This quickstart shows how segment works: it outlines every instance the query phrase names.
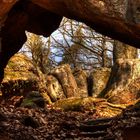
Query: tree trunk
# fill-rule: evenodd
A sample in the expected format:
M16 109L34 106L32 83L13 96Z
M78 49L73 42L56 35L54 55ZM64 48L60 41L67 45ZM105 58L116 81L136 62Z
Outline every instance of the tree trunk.
M133 101L140 97L139 90L140 68L139 70L140 60L135 58L137 58L137 49L127 45L120 42L115 41L114 46L114 52L113 50L114 58L114 65L112 68L111 76L110 77L108 83L106 87L101 93L99 96L100 97L104 97L108 99L108 101L112 102L113 103L123 103L123 104L132 102Z

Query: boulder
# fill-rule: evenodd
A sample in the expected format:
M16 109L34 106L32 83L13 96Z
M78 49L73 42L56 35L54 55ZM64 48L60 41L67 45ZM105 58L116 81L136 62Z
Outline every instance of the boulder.
M9 61L8 64L5 69L5 72L3 82L4 82L8 81L13 80L23 79L21 80L35 79L36 81L37 77L35 74L35 70L36 71L32 63L31 64L31 60L25 55L21 53L19 53L15 54Z
M44 108L45 106L45 101L41 95L38 91L33 91L28 93L27 94L25 98L24 98L20 106L22 107L33 108L39 107Z
M107 83L110 76L111 69L110 68L106 68L105 67L101 68L97 68L92 71L90 75L93 79L93 86L92 93L93 97L97 97L102 91L106 86Z
M61 65L56 68L53 70L52 71L50 74L57 78L62 87L64 93L67 98L72 97L77 97L79 96L78 91L78 87L74 77L71 70L70 66L68 64L62 65Z
M128 104L134 101L140 97L140 60L138 59L125 59L127 60L122 59L118 59L115 66L113 68L112 75L116 75L114 77L110 76L112 82L108 83L108 87L104 93L103 91L103 94L106 93L105 96L105 98L107 98L109 102L117 104Z
M64 93L61 85L57 79L53 76L51 75L47 75L46 78L46 83L48 95L49 95L52 101L52 102L56 101L60 99L66 98L65 94Z
M6 66L10 57L11 57L21 49L22 45L26 42L27 38L25 32L25 30L36 34L45 36L46 37L50 36L50 34L58 28L60 23L62 19L62 16L60 16L41 7L35 4L28 0L0 0L0 82L2 81L3 77L3 70Z
M84 70L80 69L75 69L73 72L74 77L76 81L78 88L79 96L82 97L88 97L88 92L87 88L88 90L87 79L87 74Z
M46 85L46 80L44 74L36 68L34 66L32 63L32 62L26 55L19 53L17 53L10 59L6 68L5 69L5 76L3 80L1 85L1 89L3 97L7 98L11 98L13 96L22 96L26 97L27 93L33 91L38 90L42 95L45 100L46 103L49 104L51 103L50 97L48 95Z
M59 110L68 111L78 111L83 112L87 111L92 112L94 117L98 116L101 117L112 117L117 115L121 113L124 108L126 108L126 106L124 105L115 105L110 103L106 100L102 98L96 98L92 97L82 98L76 98L74 97L72 98L60 100L54 103L53 103L52 107Z
M16 54L10 59L6 68L5 69L5 75L1 85L1 90L4 97L7 97L15 95L22 95L29 91L31 91L37 89L38 89L38 85L37 81L38 79L36 75L34 74L35 72L34 66L33 66L28 57L22 54Z

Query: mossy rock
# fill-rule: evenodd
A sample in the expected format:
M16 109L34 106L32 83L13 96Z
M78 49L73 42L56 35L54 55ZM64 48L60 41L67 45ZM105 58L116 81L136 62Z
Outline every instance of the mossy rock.
M140 99L138 99L138 100L134 102L134 103L129 106L128 107L129 110L136 111L140 112Z
M37 98L34 98L33 101L37 106L38 107L44 108L45 106L45 100L41 97Z
M104 99L100 99L89 97L85 98L70 98L62 100L60 100L54 103L53 106L54 108L58 108L63 110L66 111L80 111L89 110L93 110L97 109L94 107L96 107L95 103L100 101L104 101Z
M41 95L38 91L31 91L33 92L29 92L23 101L21 105L23 107L31 108L35 108L39 107L44 108L45 106L45 101Z
M5 71L3 82L7 82L11 80L25 80L32 79L37 80L37 76L33 73L36 71L32 63L31 62L31 61L27 56L23 54L18 53L14 55L9 61L4 71Z
M37 98L42 97L39 91L32 91L28 93L27 96L28 98L32 98L36 97Z
M134 106L137 108L139 108L140 111L140 100L138 100Z
M37 108L37 106L32 99L24 99L22 103L21 102L21 107L32 108Z
M24 80L20 79L18 80L10 80L7 82L2 82L1 87L1 89L3 97L8 98L15 95L23 95L23 97L25 93L26 95L26 92L34 90L38 88L38 86L37 81L33 80L34 79Z
M128 105L110 104L112 103L107 102L107 100L102 98L86 97L88 98L70 98L62 100L60 100L56 102L52 105L53 109L60 109L64 111L81 111L83 112L87 111L88 112L92 112L94 117L98 117L97 116L102 118L107 117L113 117L120 114Z

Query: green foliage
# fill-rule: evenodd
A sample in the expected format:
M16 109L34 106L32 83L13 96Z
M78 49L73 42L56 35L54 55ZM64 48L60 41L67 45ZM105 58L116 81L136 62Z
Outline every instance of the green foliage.
M24 99L21 105L21 107L22 107L35 108L36 106L36 105L32 99Z

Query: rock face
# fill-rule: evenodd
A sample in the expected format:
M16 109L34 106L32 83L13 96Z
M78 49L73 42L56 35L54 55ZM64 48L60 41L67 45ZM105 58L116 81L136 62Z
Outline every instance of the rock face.
M79 2L79 0L74 1L68 0L67 1L63 0L60 1L56 0L33 0L31 1L27 0L21 1L23 0L0 0L0 49L1 47L0 56L0 83L3 78L3 69L6 65L11 56L15 54L21 47L24 42L26 41L25 30L38 34L41 34L47 37L55 30L57 29L60 23L63 16L83 22L90 26L90 27L103 34L113 38L127 43L136 47L140 47L140 25L139 27L140 19L140 14L139 10L140 0L121 0L116 4L116 0L111 0L110 2L106 1L88 0L83 0Z
M72 97L86 97L88 96L87 91L87 85L86 76L85 72L81 71L78 71L77 75L75 72L76 80L75 79L69 65L62 65L58 67L57 67L48 75L44 75L40 70L38 74L37 69L33 66L29 58L26 56L22 54L15 54L10 60L6 68L5 69L5 77L2 83L1 88L2 94L6 99L10 99L10 102L12 102L15 104L17 104L15 100L22 98L20 97L15 97L18 96L22 96L23 102L22 106L31 106L35 107L36 105L34 102L34 100L38 102L38 99L35 99L31 100L31 98L28 98L30 93L37 91L41 94L39 95L42 96L47 104L49 104L58 100L67 98ZM39 98L39 102L43 99Z
M3 69L7 64L7 63L11 56L15 54L21 48L23 44L26 40L25 30L27 30L34 33L46 36L46 37L50 35L53 31L57 29L61 21L62 17L46 10L27 0L21 1L13 0L5 1L1 0L0 3L3 5L0 5L1 8L0 13L0 18L3 18L1 19L0 20L1 24L0 25L0 42L1 46L0 57L0 81L2 80L3 76Z
M44 108L45 106L45 102L43 98L39 92L40 91L32 91L27 93L25 98L23 100L20 106L22 107L33 108L38 108L36 107Z
M107 83L110 75L111 69L109 68L98 68L94 69L91 73L91 75L93 80L93 84L92 95L95 97L97 97L106 86Z
M140 91L139 93L140 87L139 89L140 85L139 83L140 79L140 60L138 59L129 59L123 60L125 59L118 59L115 66L114 65L113 72L114 72L116 76L111 78L113 83L110 83L110 88L106 89L107 90L106 93L105 97L112 103L120 103L125 104L130 103L134 101L140 97Z
M33 79L37 79L37 76L35 74L36 71L33 65L30 60L26 55L19 53L16 54L10 59L6 68L5 69L5 75L3 81L4 82L11 80L17 80L19 79L24 80Z
M5 70L5 77L2 83L1 88L3 95L6 98L13 97L11 100L11 102L15 102L14 100L18 100L19 103L21 99L27 98L27 100L24 100L25 104L29 101L27 94L30 92L38 90L43 98L35 99L33 99L37 102L41 102L44 97L44 99L47 104L63 99L73 97L80 97L84 98L89 96L100 97L106 97L109 102L117 104L127 104L132 102L140 97L139 89L140 85L139 86L140 76L140 59L117 59L116 64L113 68L115 75L112 79L110 85L108 80L110 76L110 68L98 68L94 70L88 77L85 71L77 69L72 72L69 65L65 64L55 68L50 74L46 76L41 74L38 78L36 74L36 70L31 63L29 59L25 55L21 54L17 54L12 58L11 58ZM110 88L105 88L107 83ZM22 97L15 97L12 96L24 96ZM88 93L92 91L91 95ZM13 104L19 104L15 103Z
M38 70L36 70L27 56L26 56L22 54L17 54L11 58L6 68L5 69L5 77L2 83L1 89L4 97L8 98L14 96L23 96L24 104L25 102L24 106L29 105L37 106L34 103L30 98L28 100L28 93L38 90L41 95L44 99L46 103L57 102L55 101L59 100L72 97L80 97L84 98L89 96L88 92L93 90L94 88L94 92L93 95L96 96L102 91L106 84L107 80L109 76L109 70L107 69L98 69L94 71L90 77L93 82L94 80L94 84L91 84L89 80L86 72L80 69L75 69L72 73L72 71L69 65L65 64L55 68L49 75L45 75L39 71L40 73L38 76L37 71ZM12 98L12 102L16 102L14 100Z
M66 98L65 94L64 93L61 85L57 79L53 76L51 75L47 75L46 78L46 82L47 90L48 94L53 102L54 102L60 99Z
M70 0L64 1L66 0L57 1L59 0L52 0L54 1L49 0L45 1L46 0L31 0L35 3L46 9L54 12L61 15L78 20L84 22L94 29L95 30L105 35L107 35L113 38L121 41L131 45L139 47L140 45L140 41L139 43L140 37L140 33L139 35L140 29L139 25L140 21L140 14L139 10L140 0L134 0L136 1L130 0L121 0L117 1L113 0L108 1L108 0L103 1L93 0L81 0L83 1L78 0L74 1L74 3Z
M43 99L47 103L51 103L50 97L48 95L46 85L46 80L44 77L44 76L41 72L39 76L38 77L38 72L31 62L31 61L28 57L20 53L15 55L9 60L9 62L6 68L5 69L5 76L2 82L1 86L2 96L15 104L16 104L14 100L13 96L22 96L25 103L24 106L28 105L29 102L29 106L36 106L36 105L33 100L34 100L39 103L40 101L43 105ZM30 97L28 100L28 93L33 92L33 91L37 91L41 94L39 95L43 98L36 99L31 100ZM44 80L44 78L45 79L45 83Z
M67 98L72 97L76 97L80 96L78 94L78 89L77 84L71 70L69 65L65 64L66 65L62 65L58 67L51 72L52 75L57 78L59 82L62 86L63 91L65 95Z
M38 88L37 81L38 79L36 75L34 74L35 70L29 59L24 55L22 54L17 54L11 58L8 63L7 67L5 69L5 76L2 82L1 89L3 96L7 97L15 95L23 95L25 92L34 90Z
M85 72L81 70L75 71L73 76L72 70L69 65L62 65L58 67L55 68L50 74L46 75L45 75L40 71L38 72L37 70L32 64L30 60L27 56L24 55L19 53L19 54L14 55L10 60L6 68L5 69L5 77L2 83L1 88L2 94L5 99L8 99L10 103L11 103L17 106L21 101L22 99L23 101L22 106L27 107L33 107L33 108L37 106L35 102L39 102L43 103L42 99L44 99L45 103L46 104L50 104L59 100L72 97L86 97L88 96L87 83L87 76ZM35 91L38 91L41 97L37 98L31 97L34 99L31 99L30 95L27 95Z
M78 91L80 95L80 97L87 97L88 95L88 91L87 78L87 74L84 70L80 69L75 70L77 69L75 69L73 73L75 79L78 87Z
M64 99L60 101L55 102L53 105L53 107L57 109L61 109L65 111L92 111L101 117L112 117L117 115L121 113L122 111L122 109L126 108L125 106L117 105L116 106L112 104L107 102L106 100L101 98L88 97L86 98L74 98Z

